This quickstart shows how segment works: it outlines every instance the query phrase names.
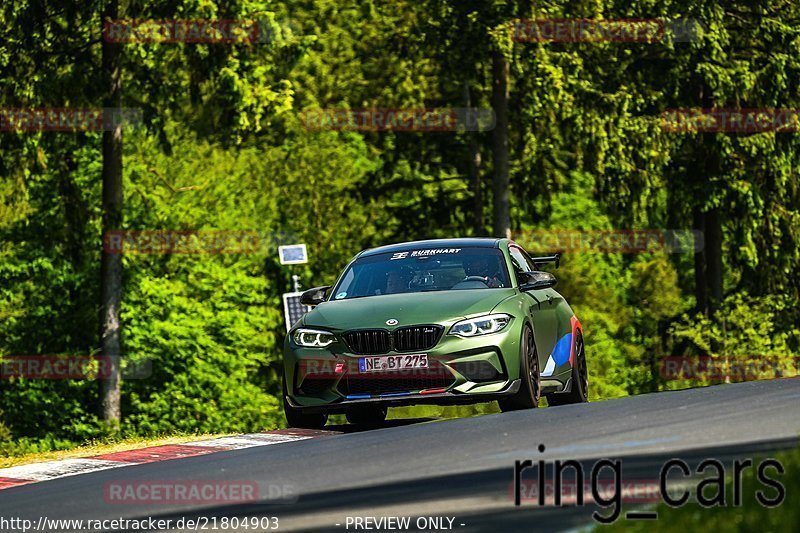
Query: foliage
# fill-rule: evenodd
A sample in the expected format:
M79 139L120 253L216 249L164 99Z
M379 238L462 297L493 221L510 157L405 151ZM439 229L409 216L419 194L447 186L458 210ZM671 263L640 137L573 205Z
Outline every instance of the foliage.
M267 429L281 425L279 372L284 330L280 295L290 289L293 273L307 286L330 283L350 257L363 248L402 240L482 234L491 215L492 136L490 132L310 131L300 118L304 109L333 108L490 107L492 51L501 50L510 64L510 129L512 224L523 245L533 231L691 229L693 212L719 209L724 243L716 253L723 263L725 299L715 314L695 314L695 255L662 250L645 253L565 253L558 285L585 327L592 400L697 384L660 381L657 365L661 356L700 353L721 356L767 353L784 357L798 351L800 239L797 135L782 133L667 133L659 125L662 110L683 107L799 107L800 47L794 24L800 8L789 2L768 2L757 8L742 0L707 3L694 0L559 2L308 0L277 3L268 0L123 2L122 19L259 19L268 30L269 42L226 44L124 43L122 105L143 110L143 126L124 130L124 230L219 230L255 232L260 240L251 254L125 255L122 317L124 357L151 365L150 377L123 381L123 436ZM97 132L0 132L0 356L27 354L95 354L99 349L99 268L102 245L101 135ZM0 6L0 107L103 107L101 11L97 3L60 4L7 0ZM98 421L98 384L94 381L3 380L0 384L0 453L56 449L87 440L113 438ZM705 27L696 40L643 43L579 43L513 42L505 31L516 18L691 18ZM277 264L277 245L307 242L310 264L288 269ZM490 413L491 405L473 408L402 410L398 415ZM477 181L469 178L477 158Z
M800 314L792 299L784 295L771 295L765 298L736 293L727 298L715 316L711 317L685 315L673 324L671 329L678 346L688 346L687 362L698 356L709 356L720 371L707 371L696 379L687 380L681 379L670 380L666 387L672 389L717 382L721 380L733 381L797 376L800 369L796 355L800 346L800 332L796 327L800 320ZM686 376L686 371L682 368L680 376Z

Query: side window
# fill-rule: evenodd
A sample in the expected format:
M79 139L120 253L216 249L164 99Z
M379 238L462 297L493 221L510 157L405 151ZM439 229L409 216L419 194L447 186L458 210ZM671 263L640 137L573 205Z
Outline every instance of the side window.
M519 248L511 246L509 250L512 261L513 266L518 283L519 281L519 274L525 272L529 272L533 270L532 266L527 260L522 251Z

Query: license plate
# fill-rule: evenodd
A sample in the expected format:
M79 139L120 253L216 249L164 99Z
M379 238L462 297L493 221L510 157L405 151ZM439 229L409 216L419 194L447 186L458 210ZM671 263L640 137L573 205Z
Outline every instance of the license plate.
M363 373L393 371L398 371L421 368L428 368L428 359L426 354L415 354L413 355L379 356L359 358L359 371Z

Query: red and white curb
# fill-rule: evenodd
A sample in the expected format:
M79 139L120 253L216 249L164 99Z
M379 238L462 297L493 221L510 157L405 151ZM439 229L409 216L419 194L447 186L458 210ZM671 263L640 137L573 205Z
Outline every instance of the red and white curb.
M335 434L335 432L319 430L286 429L269 432L231 436L172 445L164 445L104 454L87 458L76 458L30 464L0 469L0 490L17 486L108 469L209 454L223 451L227 451L299 441L322 436Z

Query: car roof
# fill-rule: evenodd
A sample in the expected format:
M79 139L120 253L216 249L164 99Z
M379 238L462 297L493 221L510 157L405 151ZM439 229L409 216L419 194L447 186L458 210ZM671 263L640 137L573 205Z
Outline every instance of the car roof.
M499 248L501 242L506 239L492 238L454 238L452 239L438 239L415 241L401 243L382 246L366 250L360 253L357 257L362 257L385 253L392 253L409 251L421 249L448 248L468 248L472 247L489 248Z

